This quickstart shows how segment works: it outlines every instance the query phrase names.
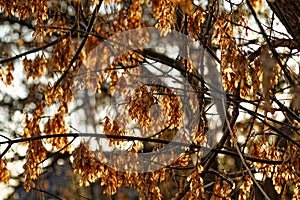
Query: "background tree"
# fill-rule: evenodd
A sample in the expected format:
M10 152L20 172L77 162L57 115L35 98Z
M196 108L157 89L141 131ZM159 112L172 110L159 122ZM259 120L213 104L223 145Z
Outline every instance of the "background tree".
M8 189L22 185L35 198L80 198L99 199L100 192L117 199L133 198L138 193L139 199L298 199L300 186L299 141L299 59L300 37L299 26L300 6L297 1L227 0L192 1L168 0L95 1L79 0L0 1L1 45L0 59L1 89L0 102L2 116L0 126L1 130L0 179ZM201 57L204 51L188 52L185 48L174 50L172 55L155 48L144 48L130 49L110 61L113 49L123 49L124 38L113 37L126 31L145 27L157 27L163 39L173 30L187 35L204 48L214 61L216 68L198 67L191 59L194 55ZM158 151L167 145L177 132L184 134L183 127L185 123L190 130L185 139L191 144L188 148L184 142L175 143L184 151L175 161L156 170L139 172L121 171L107 164L109 152L127 151L132 153L134 159L146 153ZM223 106L225 121L219 132L215 134L216 142L207 134L211 121L213 92L211 84L201 76L206 71L211 72L219 70L227 100ZM160 64L171 70L162 72L173 78L172 70L180 73L193 89L169 89L159 84L151 84L134 86L135 81L141 77L154 82L159 78L154 68ZM53 175L48 175L48 171L65 171L69 193L54 188ZM91 141L99 141L111 147L109 151L92 150ZM192 91L197 97L184 105L180 100L189 95L178 95ZM133 41L139 44L156 37L146 32L144 37ZM108 38L112 38L110 48L96 49ZM117 165L136 167L133 162L121 162ZM86 93L80 95L77 88L90 88ZM160 113L151 112L151 106L160 108ZM203 155L204 145L209 149L209 153ZM156 163L156 158L144 162ZM105 111L112 106L119 109ZM91 140L81 140L88 136ZM70 174L70 164L74 173ZM85 98L80 102L79 95ZM78 190L78 184L84 189Z

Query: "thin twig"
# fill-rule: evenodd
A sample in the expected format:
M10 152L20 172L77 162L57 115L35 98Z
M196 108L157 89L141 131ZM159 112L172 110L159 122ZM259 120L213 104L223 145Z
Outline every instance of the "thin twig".
M60 41L68 37L69 37L69 36L71 32L67 32L65 35L45 45L31 49L25 52L19 54L12 57L0 60L0 64L7 63L5 62L13 61L17 59L27 55L33 53L43 50L56 44Z
M272 53L276 59L278 64L279 64L282 70L283 71L285 76L288 80L291 85L295 85L295 83L294 81L287 70L285 66L284 67L280 60L278 54L267 35L264 29L261 24L260 20L259 20L253 7L250 2L250 0L246 0L246 2L254 18L262 33L262 34L266 41Z
M79 55L85 44L88 38L89 34L89 33L92 29L93 25L101 5L103 1L103 0L95 7L95 8L93 12L92 16L90 20L85 34L83 39L80 44L80 45L76 51L68 65L67 69L65 70L61 76L55 83L54 88L58 88L57 87L64 78L66 77L70 70L73 65L73 63L77 60Z
M59 200L64 200L62 198L58 197L58 196L51 193L45 190L37 188L32 188L32 189L46 194Z
M234 143L234 146L241 160L243 165L252 179L254 183L258 188L263 195L267 200L271 200L270 199L268 196L259 184L252 173L247 164L241 152L237 143L237 141L236 137L235 137L233 132L229 121L227 117L225 117L225 121L226 121L229 132ZM222 100L224 110L226 109L224 100Z
M12 139L9 141L4 141L0 142L0 146L2 144L6 144L10 142L12 144L32 141L37 140L52 138L71 137L75 138L78 137L90 137L106 139L115 139L131 141L138 140L136 141L150 142L162 144L168 144L171 142L175 145L182 147L188 147L191 149L195 149L197 150L202 149L206 151L210 151L222 154L233 156L238 156L236 152L228 151L215 148L210 148L193 144L166 140L152 138L148 138L132 136L124 136L107 134L91 133L60 133L62 134L57 134L45 135L35 136L27 138L22 138ZM244 156L245 159L254 162L258 162L262 163L278 165L278 164L282 164L283 161L280 160L276 161L268 160L257 158L246 156Z

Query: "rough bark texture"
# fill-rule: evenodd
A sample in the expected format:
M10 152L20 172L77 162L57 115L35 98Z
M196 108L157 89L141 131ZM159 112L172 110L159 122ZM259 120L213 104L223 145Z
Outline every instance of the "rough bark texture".
M268 2L269 6L280 20L287 30L291 36L292 36L298 47L299 50L300 48L300 1L298 0L276 0L273 2Z

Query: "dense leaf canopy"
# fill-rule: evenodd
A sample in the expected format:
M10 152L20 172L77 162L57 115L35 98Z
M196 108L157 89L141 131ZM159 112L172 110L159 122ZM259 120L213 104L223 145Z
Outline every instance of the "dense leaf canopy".
M9 192L2 192L10 199L20 198L95 199L104 198L127 199L300 199L300 181L300 94L299 54L300 46L300 2L291 0L130 0L16 0L0 0L0 146L0 190L13 189ZM22 187L27 193L21 193ZM58 186L65 181L65 186Z

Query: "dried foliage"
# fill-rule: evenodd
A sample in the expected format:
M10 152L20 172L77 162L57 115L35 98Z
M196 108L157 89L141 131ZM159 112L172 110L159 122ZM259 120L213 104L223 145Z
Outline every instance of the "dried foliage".
M45 191L41 196L50 195L40 182L39 178L47 166L53 166L64 154L68 156L80 186L102 188L102 193L110 197L119 193L125 187L137 191L139 199L300 199L300 147L299 48L299 32L293 30L295 23L286 12L292 12L296 19L300 17L298 4L291 0L285 1L293 10L288 11L280 7L282 1L245 0L238 1L224 0L197 1L187 0L66 0L62 1L50 0L27 1L0 0L0 41L0 79L1 83L0 110L3 117L0 121L0 181L10 186L10 179L22 183L27 192L34 190ZM176 50L171 41L158 47L147 49L142 45L156 38L169 36L174 30L194 39L194 45L202 46L213 60L211 65L206 65L203 51L191 52L187 49ZM214 91L221 97L223 91L215 91L215 80L206 80L202 78L214 71L219 71L227 101L222 103L222 108L213 105ZM139 35L121 35L126 31L146 27L156 27L160 34L156 35L140 29ZM176 138L176 147L168 149L167 155L158 158L156 152L164 152L164 148ZM14 170L17 161L22 161L23 171L16 176ZM224 124L219 124L214 116L223 111ZM172 87L167 87L165 77L172 78ZM131 155L124 159L118 159L122 151ZM195 58L203 58L201 66L194 62ZM151 163L160 164L159 169L151 169ZM137 170L119 171L118 166ZM18 152L18 147L27 148L26 153ZM176 73L180 74L185 80L174 78ZM147 84L141 84L138 80L146 80ZM175 154L178 149L182 150L179 156ZM72 121L73 114L77 120ZM208 127L213 123L215 128Z
M0 181L4 183L8 183L10 176L9 169L8 171L6 164L7 166L7 160L0 159L2 160L0 160L1 172Z

